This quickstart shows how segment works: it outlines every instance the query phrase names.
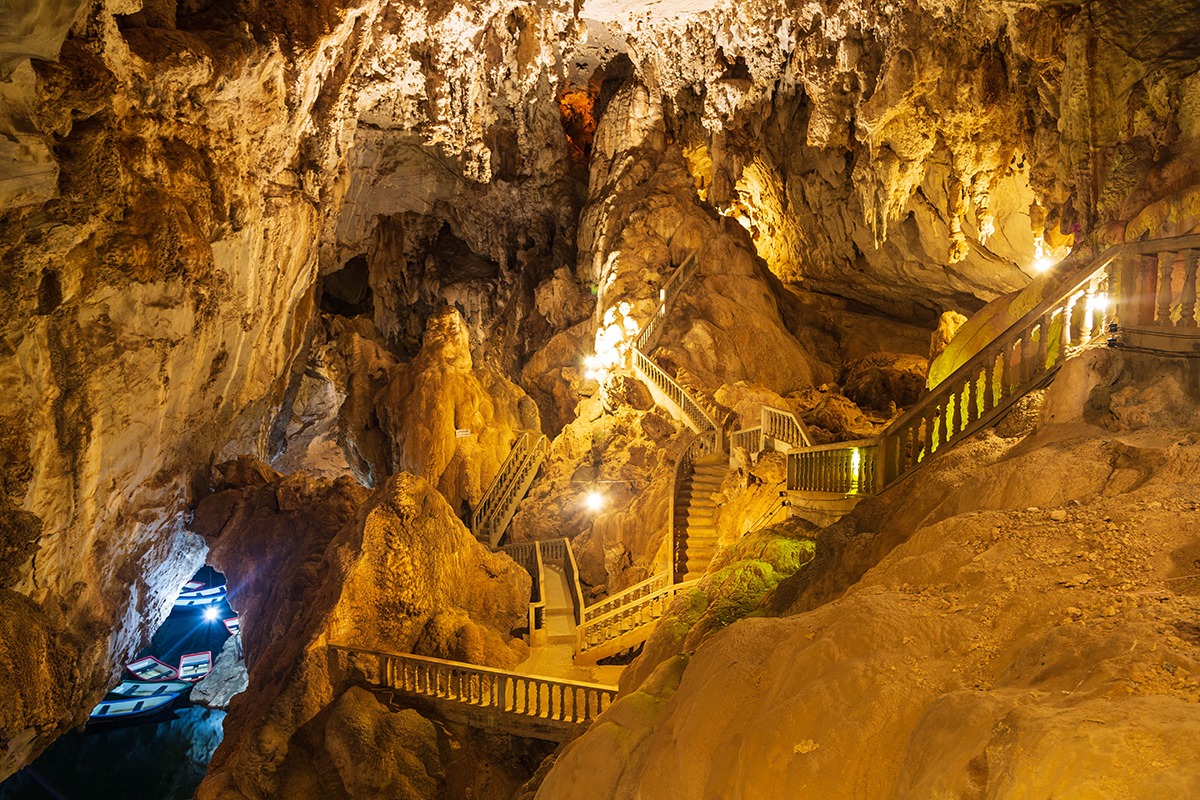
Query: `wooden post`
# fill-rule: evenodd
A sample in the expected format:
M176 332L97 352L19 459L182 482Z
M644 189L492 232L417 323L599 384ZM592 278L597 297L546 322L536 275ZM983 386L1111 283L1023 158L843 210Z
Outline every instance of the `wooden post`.
M1174 252L1158 252L1157 257L1157 286L1154 322L1159 325L1166 326L1171 324L1172 286L1173 261L1175 256Z
M1184 272L1184 280L1181 298L1181 316L1177 323L1179 327L1197 328L1196 312L1197 290L1197 270L1200 259L1200 250L1186 250L1182 252Z

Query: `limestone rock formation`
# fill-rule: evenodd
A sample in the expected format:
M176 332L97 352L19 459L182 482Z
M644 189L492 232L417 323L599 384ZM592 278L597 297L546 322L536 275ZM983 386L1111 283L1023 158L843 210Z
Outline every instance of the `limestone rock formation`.
M233 480L242 494L209 496L196 517L211 535L251 507L273 520L257 544L215 546L230 568L291 575L287 596L246 589L247 624L270 633L249 649L277 676L322 673L310 648L322 626L284 611L315 590L327 614L375 613L387 603L354 594L316 571L328 553L338 580L389 582L350 569L377 558L401 574L410 564L339 548L373 488L428 497L440 533L479 499L518 430L560 434L543 478L513 525L514 536L574 535L592 589L620 589L664 564L667 498L680 433L623 369L625 351L676 264L697 250L698 274L666 320L655 356L722 426L748 425L764 402L795 411L822 441L871 435L911 399L930 329L944 312L983 312L928 367L934 385L1082 263L1117 241L1197 230L1200 135L1200 0L907 2L741 0L649 3L484 0L219 3L205 0L12 0L0 20L0 622L0 692L17 700L0 711L0 778L80 722L169 609L174 593L204 560L205 544L187 528L196 501ZM1089 361L1038 404L1026 401L1000 430L1042 420L1044 438L1078 424L1121 458L1092 453L1124 481L1159 424L1189 425L1188 377L1146 372L1144 388L1107 386L1111 366ZM387 634L393 644L504 662L517 657L503 620L449 593L435 607L405 610ZM291 718L218 761L219 780L263 787L296 726ZM771 490L749 481L728 499L731 538ZM761 623L748 647L769 664L775 635L808 653L787 620ZM975 791L931 784L915 750L912 769L888 785L918 795ZM611 506L593 518L573 505L586 482L609 481ZM417 772L399 767L369 779L377 791L425 791ZM247 452L287 474L222 474L214 465ZM820 764L834 746L804 737L778 762ZM880 573L857 591L866 605L905 594ZM235 700L230 742L249 742L237 709L271 705L250 683L254 699ZM630 715L670 706L670 672ZM296 695L305 716L333 701L317 688ZM1051 727L1096 720L1059 704ZM304 533L303 559L281 545L291 524ZM1092 390L1105 415L1080 405L1067 386ZM928 527L908 518L894 525L919 544ZM1050 491L1000 470L1009 490ZM734 667L700 653L698 674ZM434 487L387 475L403 468L421 472ZM935 619L920 644L937 659ZM1035 263L1064 259L1047 276L1033 278ZM604 363L599 381L584 364L593 354ZM924 730L912 746L942 747ZM413 569L433 593L442 580Z
M455 309L446 309L428 321L420 354L411 362L392 368L387 385L376 399L376 412L388 437L391 468L396 471L409 471L427 478L456 510L465 502L474 507L487 490L518 435L525 431L541 432L537 405L518 387L489 365L474 366L467 331L461 316Z
M345 476L331 482L298 473L280 479L244 461L227 469L229 486L199 503L194 526L210 540L210 561L229 576L231 601L241 612L249 678L249 689L233 698L225 724L225 737L198 798L288 796L290 782L306 775L309 723L335 702L345 688L329 670L329 642L404 653L417 649L428 655L510 667L524 657L524 644L508 637L525 620L529 594L529 575L504 555L489 552L475 541L437 491L423 479L404 473L387 479L373 495ZM335 760L348 757L328 740ZM380 735L400 723L387 722ZM355 715L354 698L345 713Z
M635 716L622 712L571 744L541 783L540 798L595 797L810 794L823 797L963 795L1079 791L1143 798L1197 792L1197 755L1184 744L1197 732L1200 666L1193 629L1195 536L1200 508L1192 499L1199 450L1193 428L1200 394L1183 369L1164 361L1121 360L1101 349L1088 368L1104 380L1055 382L1056 408L1078 410L1006 439L988 432L932 461L917 481L909 480L818 535L816 559L772 591L757 613L708 636L684 667L665 654L658 673L633 672L656 700ZM1142 382L1147 373L1176 385L1177 416L1151 421L1131 411L1163 392ZM638 746L603 768L613 746L613 725ZM683 668L677 690L661 691L661 671ZM703 607L685 596L672 610L677 618ZM591 776L586 789L575 779L583 770Z
M193 703L214 709L228 709L232 697L248 688L248 674L242 654L242 645L237 635L227 639L220 652L216 655L211 671L190 691L189 698Z

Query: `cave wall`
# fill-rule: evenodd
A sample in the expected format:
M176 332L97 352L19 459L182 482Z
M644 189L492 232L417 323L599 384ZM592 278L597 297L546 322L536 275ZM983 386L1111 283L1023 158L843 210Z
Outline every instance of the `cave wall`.
M1041 236L1048 255L1061 258L1071 241L1112 239L1109 223L1127 221L1145 205L1197 182L1196 50L1193 2L1179 4L1156 0L1101 7L1078 4L974 4L969 11L938 0L901 4L788 2L712 2L690 14L646 13L633 24L614 15L608 21L627 37L629 57L674 118L681 142L691 150L697 181L715 207L726 209L754 231L759 251L780 277L868 302L897 315L921 319L956 305L970 311L1000 292L1023 286Z
M717 236L712 263L734 262L738 276L769 287L765 309L783 295L749 253L752 245L775 276L925 323L947 308L969 310L1024 283L1038 244L1055 256L1076 241L1111 241L1138 210L1197 182L1196 4L1146 0L1116 6L987 3L964 10L935 0L901 4L713 1L680 11L499 2L439 3L331 0L317 4L19 0L0 24L0 331L0 450L0 597L9 631L0 689L37 675L23 701L0 714L4 775L85 714L119 664L167 611L171 595L203 557L203 545L184 529L185 511L208 486L213 458L245 452L271 457L293 419L313 329L316 278L365 257L372 291L372 348L416 348L426 315L409 327L413 302L457 305L469 323L473 353L513 377L521 371L552 429L562 429L589 388L570 362L606 323L607 301L591 312L591 289L644 306L677 251ZM590 180L579 174L561 127L559 97L569 74L576 89L618 62L636 98L599 90ZM675 194L689 232L645 261L609 262L613 253L651 242L654 184ZM444 231L495 273L452 281L455 260L423 272ZM348 447L347 467L368 475L385 445L377 433ZM676 359L712 397L736 375L689 363L686 345ZM610 580L653 557L641 552L595 569ZM792 385L779 375L778 392L823 380L828 364L812 363ZM715 301L693 308L700 329L730 310ZM794 333L803 314L782 309L776 322ZM615 537L653 547L659 539L643 531ZM814 333L796 340L810 349L828 340ZM677 342L700 343L700 334L676 331Z

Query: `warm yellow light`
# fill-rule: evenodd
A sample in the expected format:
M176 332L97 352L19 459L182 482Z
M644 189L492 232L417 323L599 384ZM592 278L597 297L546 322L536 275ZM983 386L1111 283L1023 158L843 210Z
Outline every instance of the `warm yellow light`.
M585 504L588 510L592 512L597 512L602 509L605 503L605 498L600 492L593 490L588 493L585 497Z
M1038 273L1043 273L1053 267L1056 262L1049 258L1044 256L1035 259L1031 267Z
M1099 293L1090 300L1090 309L1096 312L1103 313L1107 312L1108 298L1106 293Z

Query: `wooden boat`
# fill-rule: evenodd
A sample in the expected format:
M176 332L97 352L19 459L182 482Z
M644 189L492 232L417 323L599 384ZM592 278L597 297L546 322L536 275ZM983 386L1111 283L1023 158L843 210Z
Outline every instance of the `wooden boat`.
M205 651L190 654L186 654L181 657L178 673L180 680L193 682L197 682L210 672L212 668L212 656L211 651Z
M231 635L238 635L240 632L240 617L236 616L223 620L225 626Z
M226 586L208 587L193 591L182 592L175 601L174 606L178 608L208 605L224 600L226 595Z
M107 699L95 707L90 714L90 719L97 720L120 718L149 714L163 709L169 705L178 697L178 692L150 697L136 697Z
M127 664L126 669L143 681L154 682L177 679L179 673L173 666L167 664L152 656L147 656Z
M177 680L143 681L123 680L118 686L111 690L110 695L118 695L125 698L162 696L168 694L177 694L189 691L193 687L190 682Z

